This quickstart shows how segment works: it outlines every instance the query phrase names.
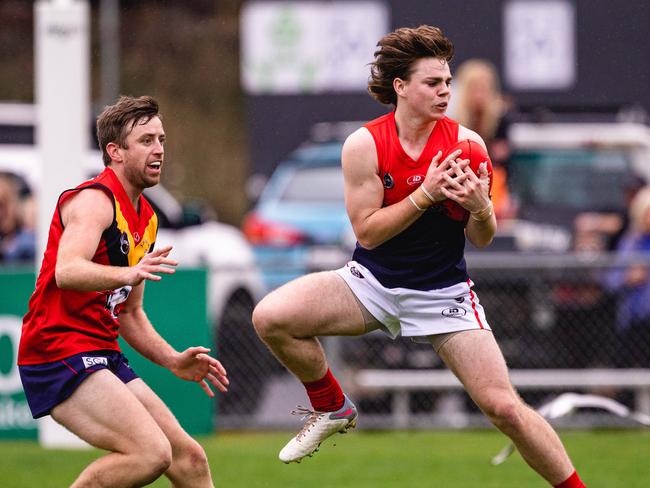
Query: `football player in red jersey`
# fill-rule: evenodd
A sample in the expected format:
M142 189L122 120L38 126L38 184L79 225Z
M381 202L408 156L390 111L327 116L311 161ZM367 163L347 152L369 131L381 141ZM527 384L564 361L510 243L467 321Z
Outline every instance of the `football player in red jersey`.
M99 176L61 194L54 213L42 267L24 321L18 357L19 370L29 405L35 418L49 415L89 444L111 452L87 466L72 485L76 488L95 486L128 487L146 485L165 474L176 487L214 487L204 449L185 432L166 405L131 369L117 342L119 334L139 353L185 380L197 382L209 396L215 396L209 384L225 393L228 383L226 372L220 362L208 355L209 349L198 346L178 352L156 332L143 310L144 280L159 281L162 274L172 274L177 263L170 256L171 246L154 250L158 218L141 192L159 182L164 159L165 134L157 102L151 97L121 97L115 105L107 107L97 119L97 133L106 168Z
M491 244L497 225L490 199L489 161L472 161L476 174L458 150L446 153L460 141L473 140L485 151L485 144L479 135L445 116L450 98L452 44L437 27L400 28L379 40L369 82L369 91L379 102L395 107L391 112L368 123L347 138L342 153L346 208L358 241L352 261L337 271L306 275L272 292L255 308L253 319L257 332L273 352L304 385L314 410L300 411L310 416L302 429L279 453L283 462L298 462L314 453L322 441L333 434L355 426L357 410L330 371L318 335L359 335L379 328L393 337L400 335L430 343L492 423L511 438L528 464L551 484L565 488L583 486L558 436L546 421L520 399L509 380L506 364L467 274L464 256L465 238L479 248Z

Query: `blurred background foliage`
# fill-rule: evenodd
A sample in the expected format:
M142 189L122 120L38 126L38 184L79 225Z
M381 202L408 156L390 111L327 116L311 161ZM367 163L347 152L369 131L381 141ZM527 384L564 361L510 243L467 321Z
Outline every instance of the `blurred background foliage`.
M242 0L211 1L205 0L178 1L122 0L120 4L120 49L121 63L120 94L136 95L150 94L159 100L168 138L166 159L168 164L163 174L164 185L183 201L202 201L215 209L220 220L237 225L249 205L244 189L249 172L249 155L244 110L244 98L239 82L239 16ZM0 101L34 102L34 4L23 0L1 0L0 8ZM100 76L99 1L95 0L91 3L91 52L92 74L91 101L95 114L101 110Z

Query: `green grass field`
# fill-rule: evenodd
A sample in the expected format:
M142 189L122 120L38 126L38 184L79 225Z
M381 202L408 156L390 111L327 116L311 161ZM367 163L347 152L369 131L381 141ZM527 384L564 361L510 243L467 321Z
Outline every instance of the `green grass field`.
M336 436L325 443L319 453L299 464L285 465L277 460L277 452L291 435L286 433L225 433L217 436L199 438L208 454L217 488L301 488L310 487L329 488L409 488L430 487L531 488L548 486L535 475L516 453L501 466L491 466L488 460L506 444L506 438L494 431L428 432L387 432L375 433L366 431ZM591 488L650 488L650 431L630 430L603 430L592 432L564 431L561 435L586 484ZM34 442L0 442L0 488L52 488L68 486L83 467L102 453L96 450L82 451L43 450ZM166 480L160 480L150 486L159 487L170 486Z

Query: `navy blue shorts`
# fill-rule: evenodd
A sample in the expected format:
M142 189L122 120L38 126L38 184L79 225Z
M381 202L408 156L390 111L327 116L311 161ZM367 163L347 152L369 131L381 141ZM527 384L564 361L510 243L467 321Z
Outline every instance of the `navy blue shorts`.
M94 372L105 368L112 372L125 384L139 377L130 367L126 358L121 352L109 350L98 350L74 355L58 361L33 365L23 365L18 367L26 398L34 418L38 418L48 415L53 408L71 396L84 379Z

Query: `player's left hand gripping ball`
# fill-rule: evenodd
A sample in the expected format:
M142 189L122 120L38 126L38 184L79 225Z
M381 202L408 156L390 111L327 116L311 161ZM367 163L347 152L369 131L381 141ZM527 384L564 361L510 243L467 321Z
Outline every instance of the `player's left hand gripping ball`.
M480 163L487 162L487 168L489 179L489 188L491 193L493 178L493 167L489 156L484 148L478 143L469 139L465 139L447 148L439 161L443 161L448 155L457 150L463 151L456 159L468 159L470 167L477 176ZM445 199L442 203L449 217L454 220L464 222L469 218L469 212L455 201Z

